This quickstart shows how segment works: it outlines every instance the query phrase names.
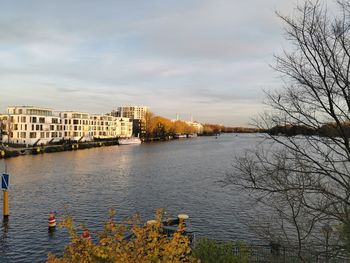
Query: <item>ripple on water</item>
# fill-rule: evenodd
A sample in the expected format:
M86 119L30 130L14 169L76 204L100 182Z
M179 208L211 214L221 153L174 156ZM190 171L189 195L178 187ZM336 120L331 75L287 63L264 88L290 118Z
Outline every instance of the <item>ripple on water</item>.
M249 216L244 209L249 205L243 196L237 193L233 194L232 189L221 187L218 182L231 168L234 155L258 144L262 140L253 135L242 135L236 136L226 135L217 139L209 137L133 146L108 147L69 152L20 157L6 160L8 171L11 175L10 205L11 215L8 231L3 227L0 233L0 262L44 262L49 251L59 254L68 240L67 232L59 228L51 237L47 231L47 217L49 211L56 211L59 220L66 210L79 222L85 222L89 228L101 228L103 221L108 218L108 208L115 208L119 217L125 219L138 211L145 220L152 217L156 208L165 208L169 214L175 215L181 212L188 213L191 217L191 227L201 236L207 236L219 239L240 239L251 240L255 238L244 223ZM0 160L0 171L4 170L5 160Z

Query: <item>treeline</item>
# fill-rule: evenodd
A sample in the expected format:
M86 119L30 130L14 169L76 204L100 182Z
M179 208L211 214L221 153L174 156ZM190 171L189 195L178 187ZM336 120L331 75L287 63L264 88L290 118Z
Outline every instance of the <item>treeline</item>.
M318 128L314 128L308 127L304 125L296 125L276 126L266 131L266 132L272 135L280 135L291 136L300 135L313 136L313 135L325 137L337 137L341 134L343 134L348 137L350 137L350 123L344 123L344 124L340 126L333 123L327 123Z
M227 127L222 125L216 124L202 124L204 130L200 131L195 127L181 120L173 121L167 118L160 116L155 116L152 112L148 112L145 119L144 128L143 138L146 140L164 140L168 139L177 135L187 135L191 134L200 133L200 135L207 135L205 136L216 135L222 133L251 133L264 132L263 130L255 128L241 127Z
M176 135L185 134L187 135L197 133L196 128L190 125L183 121L179 120L174 122L164 117L160 116L156 116L150 112L146 114L145 129L145 140L161 139L160 140L164 139L168 139L168 138Z
M257 128L241 127L226 127L222 125L214 124L204 124L203 127L203 135L214 135L222 133L254 133L263 132L263 130Z

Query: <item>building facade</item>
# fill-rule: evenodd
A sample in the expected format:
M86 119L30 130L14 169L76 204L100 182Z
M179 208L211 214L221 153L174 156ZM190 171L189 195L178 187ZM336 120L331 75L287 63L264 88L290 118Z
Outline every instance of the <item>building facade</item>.
M133 128L132 132L134 136L140 137L145 131L145 127L146 115L148 111L149 113L149 108L146 106L121 106L123 107L118 107L117 110L111 111L111 115L118 117L122 117L131 119L133 124Z
M0 140L4 143L11 143L27 145L37 145L46 144L63 140L84 141L91 141L95 138L100 139L104 139L120 137L132 137L132 121L127 118L116 117L109 115L92 115L83 112L67 111L58 112L52 109L39 107L27 106L12 106L7 108L7 114L0 115Z
M62 136L62 130L60 118L55 114L53 110L48 108L27 106L12 106L7 108L7 115L5 127L7 138L1 138L10 143L24 144L26 145L47 144L47 143L60 140Z
M197 134L203 134L203 129L204 129L203 125L195 121L186 121L186 123L190 126L194 128Z

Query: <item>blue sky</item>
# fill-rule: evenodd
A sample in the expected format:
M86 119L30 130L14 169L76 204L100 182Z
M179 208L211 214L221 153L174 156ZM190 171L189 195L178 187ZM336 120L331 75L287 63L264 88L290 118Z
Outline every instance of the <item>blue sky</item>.
M273 61L273 54L278 54L286 43L283 38L282 24L273 12L277 10L290 15L297 1L287 0L228 0L126 1L52 1L21 0L17 1L0 1L0 111L4 111L8 105L34 105L50 107L60 110L79 110L94 113L105 113L118 106L130 104L147 105L157 114L172 118L179 112L181 118L189 119L192 112L195 119L202 122L222 123L226 125L248 125L250 119L263 110L263 89L278 88L282 83L277 74L269 66Z

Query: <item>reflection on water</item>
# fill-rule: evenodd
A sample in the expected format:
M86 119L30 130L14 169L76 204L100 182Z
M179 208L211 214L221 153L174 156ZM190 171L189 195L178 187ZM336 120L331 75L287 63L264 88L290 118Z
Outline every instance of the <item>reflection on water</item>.
M10 177L10 221L8 227L3 226L0 235L0 262L44 262L48 251L59 252L67 241L67 233L60 229L50 236L47 231L47 216L49 211L56 211L59 219L66 207L78 222L85 222L89 228L99 228L105 219L109 208L116 208L120 218L125 218L139 211L143 218L147 219L152 216L156 208L165 208L170 214L187 213L191 216L191 226L198 234L221 239L243 239L250 240L254 238L244 223L246 219L244 211L248 204L244 196L228 188L224 188L217 182L230 171L234 156L247 148L254 147L263 140L254 135L231 135L226 135L218 137L205 137L161 143L98 148L86 150L20 157L0 161L0 172L4 171L6 163ZM2 212L2 201L0 207Z

